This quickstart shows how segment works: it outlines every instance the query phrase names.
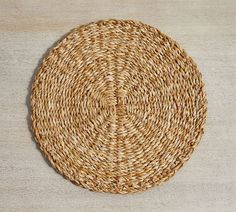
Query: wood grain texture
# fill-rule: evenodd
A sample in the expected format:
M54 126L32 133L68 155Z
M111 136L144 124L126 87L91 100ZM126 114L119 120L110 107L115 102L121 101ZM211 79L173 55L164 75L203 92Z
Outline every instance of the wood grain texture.
M137 1L132 0L106 1L74 1L52 1L0 0L0 162L0 211L135 211L236 211L235 199L236 193L236 88L236 2L232 0L223 1L219 0L180 0L176 1L164 0ZM195 60L198 64L206 84L208 99L208 118L204 136L202 141L187 164L169 181L159 187L153 188L145 192L124 196L91 192L74 185L55 172L43 158L36 146L29 129L29 92L33 76L42 57L50 46L62 36L76 26L98 20L108 18L131 19L138 20L156 27L179 42Z

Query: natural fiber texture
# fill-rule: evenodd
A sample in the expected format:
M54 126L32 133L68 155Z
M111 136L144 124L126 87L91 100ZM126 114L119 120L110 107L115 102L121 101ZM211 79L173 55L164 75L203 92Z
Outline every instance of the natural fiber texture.
M140 191L159 184L172 176L183 164L189 157L198 143L203 132L206 116L206 98L200 73L195 63L177 43L153 27L135 21L107 20L82 26L75 29L54 48L50 52L43 62L33 84L31 101L32 107L32 121L35 138L41 149L55 168L67 178L76 183L92 190L116 193L126 193Z

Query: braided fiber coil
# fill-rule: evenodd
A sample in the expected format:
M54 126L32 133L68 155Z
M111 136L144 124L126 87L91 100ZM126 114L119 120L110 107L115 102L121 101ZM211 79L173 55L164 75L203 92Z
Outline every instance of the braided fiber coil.
M177 43L157 29L140 22L121 20L106 20L81 26L75 29L54 47L44 59L32 85L31 105L32 109L32 128L39 147L59 173L75 183L91 190L115 193L127 193L145 190L150 187L157 185L173 176L188 158L200 140L206 119L207 102L201 75L193 61Z

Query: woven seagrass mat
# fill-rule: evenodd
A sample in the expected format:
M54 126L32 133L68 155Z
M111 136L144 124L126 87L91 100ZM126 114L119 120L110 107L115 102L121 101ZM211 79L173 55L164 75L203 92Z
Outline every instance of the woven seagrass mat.
M188 159L201 138L206 118L207 102L201 75L193 61L177 43L157 29L143 23L127 20L106 20L81 26L75 29L54 47L44 59L32 87L31 103L32 107L32 126L35 138L41 149L56 170L67 178L75 183L91 190L116 193L127 193L145 190L170 178Z

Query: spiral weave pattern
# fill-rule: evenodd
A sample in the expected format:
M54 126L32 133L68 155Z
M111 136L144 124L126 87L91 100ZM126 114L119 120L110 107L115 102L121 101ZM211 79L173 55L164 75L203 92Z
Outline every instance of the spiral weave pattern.
M52 49L44 60L32 86L31 104L32 108L32 125L36 140L43 152L58 172L77 184L95 191L118 193L127 193L141 191L158 184L170 178L183 164L189 157L198 143L201 137L206 118L207 103L201 75L193 61L177 43L157 29L139 22L122 20L106 20L78 27Z

